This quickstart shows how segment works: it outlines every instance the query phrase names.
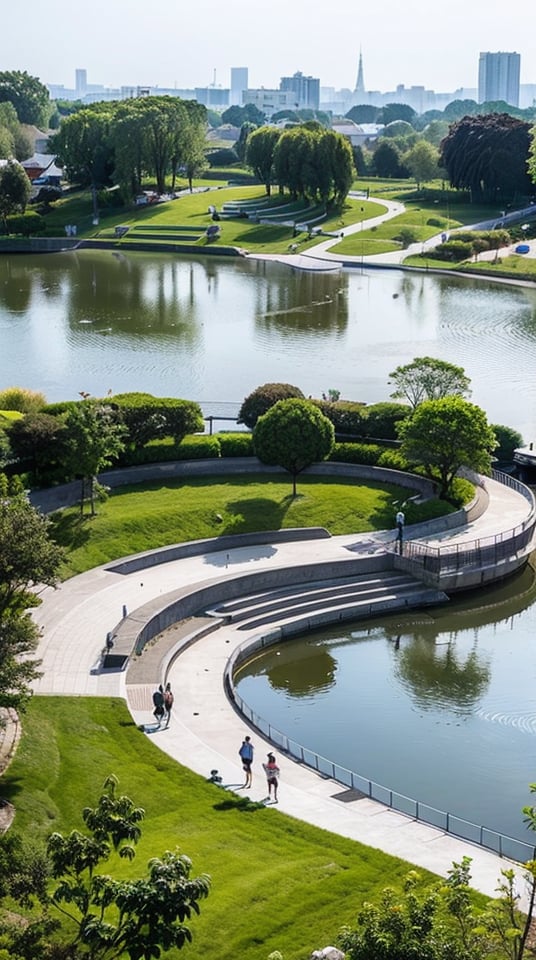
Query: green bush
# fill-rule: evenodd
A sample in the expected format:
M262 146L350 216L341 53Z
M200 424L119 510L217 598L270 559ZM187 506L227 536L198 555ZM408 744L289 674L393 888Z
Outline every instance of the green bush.
M257 388L244 399L239 412L237 423L243 423L252 430L255 426L259 417L265 413L280 400L292 398L304 399L304 395L299 387L286 383L265 383Z
M143 446L151 440L172 436L178 444L186 435L204 430L204 422L201 408L193 401L171 398L160 398L144 393L133 393L117 394L109 400L110 404L120 411L124 423L128 431L127 443L136 446Z
M206 157L211 167L220 167L231 166L234 164L239 162L239 157L233 148L221 148L207 153Z
M23 214L8 216L7 221L8 234L18 234L27 237L41 235L45 234L46 223L43 217L35 211L28 211Z
M328 458L329 461L351 463L376 466L382 453L383 448L375 444L336 442L332 452Z
M238 432L236 433L222 433L217 435L220 447L221 457L243 457L254 456L252 437L250 433L243 432L243 433Z
M9 387L0 391L0 410L13 411L17 411L24 414L41 412L46 404L46 400L45 395L40 392L26 388L18 387Z
M469 259L472 254L472 242L465 242L457 240L450 240L440 244L433 249L427 252L427 256L432 259L449 262L458 262Z
M396 440L398 436L396 425L400 422L408 417L411 413L410 407L406 404L390 401L386 401L373 404L365 408L364 412L366 416L364 421L365 431L365 436L384 440Z
M167 438L150 442L144 446L127 448L120 456L120 467L136 466L151 463L170 462L181 460L207 459L220 458L220 446L218 438L214 436L189 436L179 443L175 442L172 438Z
M312 401L333 424L337 435L344 435L362 437L366 435L366 428L365 426L367 411L365 404L357 402L347 401L339 401L333 402L326 400L318 400L316 399Z
M396 236L393 237L393 240L400 243L403 249L407 249L411 244L419 240L418 232L413 227L403 227Z
M402 455L398 449L386 448L382 448L381 454L378 460L377 465L387 469L406 471L410 470L408 462Z

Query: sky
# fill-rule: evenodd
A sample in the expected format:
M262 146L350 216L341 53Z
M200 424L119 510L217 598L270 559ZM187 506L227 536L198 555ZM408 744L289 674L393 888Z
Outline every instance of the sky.
M249 87L278 88L281 76L291 76L297 71L320 78L321 87L355 88L360 49L363 57L365 89L387 92L399 85L422 85L436 92L451 92L461 87L476 88L478 77L478 58L481 51L515 51L521 54L521 83L536 83L536 59L534 55L533 0L517 0L515 9L496 0L451 0L430 5L421 0L385 0L381 3L368 3L363 0L266 0L260 4L245 0L91 0L87 3L67 3L63 0L25 0L20 15L3 15L0 30L0 70L25 70L45 83L58 83L73 89L75 68L87 69L87 82L113 87L132 85L186 88L214 85L230 87L230 67L249 67Z

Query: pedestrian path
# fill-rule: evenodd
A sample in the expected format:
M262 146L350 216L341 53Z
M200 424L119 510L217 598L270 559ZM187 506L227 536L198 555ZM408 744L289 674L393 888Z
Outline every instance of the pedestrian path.
M395 531L303 541L254 545L184 558L122 575L100 567L66 581L57 591L45 589L42 604L33 614L44 632L39 649L43 674L34 686L37 694L124 696L137 724L145 726L155 745L183 764L207 778L212 769L218 769L227 784L238 791L243 780L237 750L246 732L252 734L257 750L251 798L262 799L267 793L259 774L260 764L271 745L257 732L251 733L226 696L223 685L223 670L233 646L248 633L226 624L185 649L169 667L173 648L193 626L188 621L167 631L163 647L153 643L148 659L137 658L127 672L102 671L102 662L106 635L120 621L125 608L135 620L137 610L147 602L182 587L251 571L348 558L355 550L381 549L383 540L395 537ZM387 808L369 798L350 798L340 784L278 754L282 773L278 810L316 825L373 846L442 875L465 854L472 858L473 885L487 895L493 896L501 869L508 863L489 852ZM527 500L510 488L490 479L486 481L490 500L485 515L469 527L447 533L450 539L478 536L479 531L505 532L527 515ZM151 694L157 682L171 681L176 700L169 729L154 730ZM157 676L166 662L166 676Z

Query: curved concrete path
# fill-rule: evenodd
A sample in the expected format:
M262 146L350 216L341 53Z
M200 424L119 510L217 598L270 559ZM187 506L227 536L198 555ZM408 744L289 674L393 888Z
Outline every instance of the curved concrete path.
M57 591L46 589L34 616L44 632L37 655L42 659L43 676L35 683L35 693L125 697L137 723L147 725L147 732L161 750L205 777L216 767L226 783L238 790L243 778L236 751L248 728L226 698L222 684L223 668L237 638L233 626L222 627L186 649L167 672L177 698L169 729L154 731L151 697L154 682L129 682L128 672L101 672L100 661L106 635L121 618L123 605L131 612L149 600L184 585L256 569L347 557L349 549L369 543L374 533L320 540L245 547L182 559L126 575L113 573L101 566L65 582ZM278 810L391 853L443 876L465 854L472 858L473 886L490 896L494 894L501 868L510 864L491 853L393 811L367 798L346 804L335 798L345 788L282 756L280 760L282 775ZM448 532L449 540L470 538L510 529L526 517L527 500L509 488L489 479L490 502L485 515L466 528ZM253 734L256 750L252 799L263 799L266 793L260 765L269 746L257 733ZM377 534L379 545L386 534Z

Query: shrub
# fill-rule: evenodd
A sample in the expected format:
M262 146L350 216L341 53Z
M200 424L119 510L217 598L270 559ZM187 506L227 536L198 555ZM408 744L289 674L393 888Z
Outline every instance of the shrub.
M367 465L377 465L382 452L382 447L374 444L336 442L331 454L328 458L330 461L351 463Z
M365 430L365 436L375 438L390 440L394 440L398 438L396 425L411 414L411 408L406 404L387 401L377 403L365 408L364 412L365 414L364 424Z
M189 436L179 443L174 442L171 438L153 441L144 446L127 448L121 455L120 462L121 467L136 466L150 463L171 462L179 460L211 459L220 457L220 445L217 436Z
M221 457L243 457L254 456L252 435L246 432L240 433L222 433L217 435L220 447Z
M207 159L211 166L218 167L232 166L234 164L239 162L238 156L234 149L230 148L221 148L217 150L214 150L207 154Z
M409 227L403 227L396 236L392 237L394 241L401 243L404 250L419 239L417 231L413 228Z
M127 443L137 446L142 446L152 440L170 436L178 443L187 435L204 429L204 420L199 405L193 401L171 398L160 398L144 393L125 393L111 397L110 404L120 411L123 421L128 431Z
M255 426L259 417L267 412L277 402L284 399L294 398L305 399L302 391L297 387L287 383L267 383L258 387L244 399L238 415L237 423L243 423L252 430Z
M18 234L26 237L40 235L45 233L46 224L44 219L41 215L34 211L28 211L23 214L14 215L6 217L7 228L8 234Z
M332 402L324 400L313 400L314 403L328 419L330 419L334 426L336 434L360 437L365 435L365 429L366 409L365 404L357 402L347 401L340 401Z
M469 259L472 253L472 243L459 240L449 240L441 244L426 253L429 258L449 262L458 262Z
M17 411L24 414L41 412L46 404L46 397L40 392L34 391L27 388L17 387L8 387L0 392L0 409L5 410Z
M382 448L382 451L378 460L377 465L387 469L390 469L415 472L409 465L407 460L403 456L398 449L388 448Z

